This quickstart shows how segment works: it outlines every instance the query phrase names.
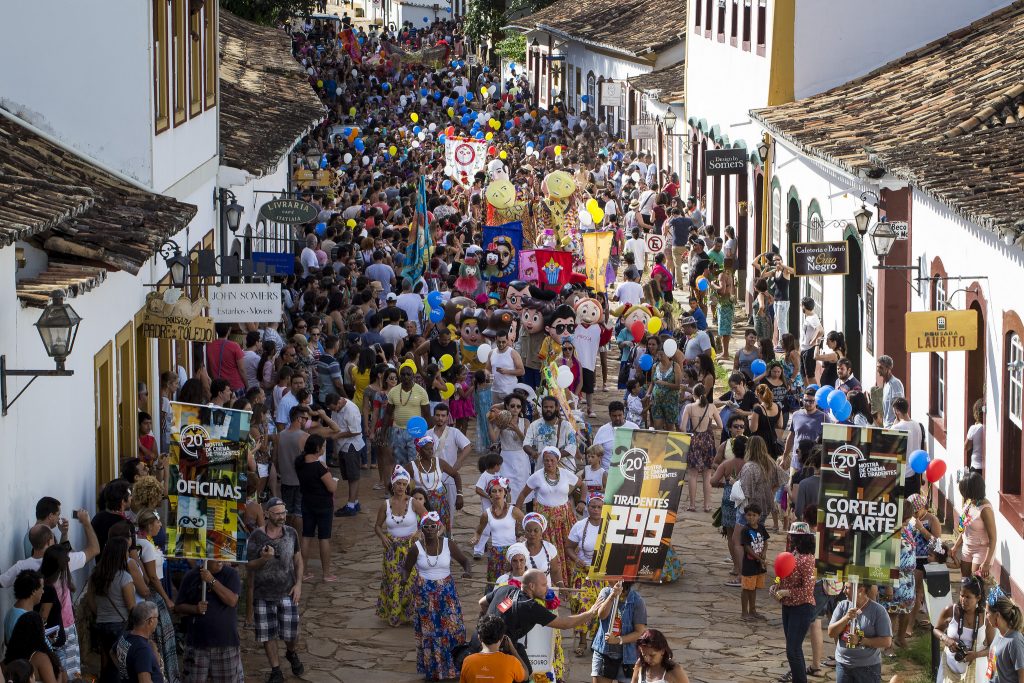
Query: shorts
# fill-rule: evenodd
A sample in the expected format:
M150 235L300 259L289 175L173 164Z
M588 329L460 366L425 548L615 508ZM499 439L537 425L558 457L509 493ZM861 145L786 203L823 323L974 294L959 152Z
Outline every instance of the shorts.
M766 574L762 573L751 576L741 576L741 586L743 590L757 590L765 587L766 583Z
M182 673L182 683L206 683L206 681L244 683L244 676L239 647L224 647L202 648L187 646L185 650Z
M582 393L587 394L591 394L594 392L596 383L596 375L594 370L589 370L585 368L581 368L582 376Z
M297 638L299 623L299 611L298 606L288 595L278 600L265 600L258 598L254 598L254 628L256 642L263 643L275 640L283 640L287 642L294 642Z
M281 486L281 496L286 506L287 514L295 516L302 516L302 502L301 487L283 484Z
M270 463L257 463L257 472L259 478L268 478L270 471Z
M627 679L631 678L634 664L625 665L621 659L608 657L598 651L593 651L592 660L591 676L606 678L614 681L622 677Z
M960 562L972 564L972 567L979 565L983 562L986 550L986 548L970 549L966 545L962 546Z
M321 540L330 539L332 534L333 508L320 505L314 507L303 505L302 514L302 538L317 538Z
M396 464L406 466L414 460L416 456L415 442L413 438L406 429L393 426L390 432L390 438L393 450L393 456Z
M339 468L343 479L350 482L359 480L360 476L361 455L364 449L360 449L350 446L340 452Z

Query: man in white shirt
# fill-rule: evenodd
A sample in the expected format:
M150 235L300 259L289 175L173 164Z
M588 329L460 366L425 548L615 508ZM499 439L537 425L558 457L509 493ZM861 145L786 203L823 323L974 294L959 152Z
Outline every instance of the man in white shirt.
M599 428L594 438L594 444L602 446L604 452L601 465L606 470L610 468L614 444L615 429L619 427L633 429L639 429L639 425L625 419L625 405L620 401L611 401L608 408L610 420Z
M893 375L894 361L889 355L881 355L876 362L876 369L882 382L882 426L891 427L897 420L897 416L893 406L896 399L906 396L903 383Z
M342 476L348 483L348 502L334 514L339 517L356 515L359 509L359 499L360 457L365 444L362 434L363 424L361 411L352 400L332 394L327 397L325 404L331 414L331 418L338 426L341 434L335 439L336 451Z
M683 331L687 338L684 348L684 359L687 361L696 361L700 355L709 355L712 347L709 336L706 331L697 329L696 320L691 316L686 316L681 321L681 326Z
M580 364L582 372L582 381L581 392L585 399L588 410L588 416L592 418L596 417L593 408L593 394L596 383L596 365L600 343L602 326L596 323L589 325L583 325L577 324L573 339L575 345L577 358Z
M642 273L646 270L646 259L647 251L646 240L642 235L640 227L632 228L632 236L626 240L625 246L625 250L633 254L635 267Z
M244 380L247 390L258 386L259 384L256 374L260 358L261 343L261 333L256 330L252 330L246 333L246 345L242 359L242 379Z
M639 282L640 278L640 271L635 267L631 266L626 269L625 274L626 281L618 286L613 298L625 306L638 305L641 301L643 294L643 289Z
M434 407L433 418L433 427L430 433L434 440L434 452L440 460L448 464L455 470L459 470L472 450L472 442L458 429L449 425L450 417L449 406L445 403L440 403ZM449 510L456 510L457 487L452 477L445 473L442 478L449 504Z
M402 284L402 293L397 297L396 306L406 312L409 321L415 321L417 334L422 334L422 314L425 308L423 298L418 294L412 292L412 282L408 278L404 278Z
M523 447L536 464L540 453L545 446L552 446L558 448L562 457L575 458L577 447L576 435L571 425L565 420L560 417L557 399L552 396L545 396L541 403L541 417L533 421L528 427L523 443Z
M909 403L905 397L900 397L892 400L892 408L897 419L892 425L891 429L907 432L907 454L909 455L922 448L924 433L924 427L916 421L911 419L909 413ZM908 465L905 471L904 482L905 486L909 485L910 489L904 493L908 496L914 493L920 493L920 475L916 474Z
M300 261L303 268L303 275L306 276L310 275L313 269L319 269L320 265L316 253L318 242L316 235L312 233L306 236L306 245L302 251L300 257Z
M810 297L804 297L801 301L802 312L804 316L801 333L800 347L801 367L802 375L806 382L813 382L816 375L815 349L825 334L820 320L814 311L816 302Z
M396 312L401 309L396 308L394 312L389 311L386 309L381 312L387 322L380 332L382 337L396 348L400 342L408 336L408 332L401 323L400 315ZM395 295L392 293L387 295L389 301L396 299Z
M39 571L46 549L56 543L53 531L44 524L36 524L29 532L29 539L32 546L32 554L27 558L17 562L0 576L0 587L6 588L12 586L17 576L21 571L28 570ZM73 551L69 553L69 569L73 572L83 568L90 561L100 554L100 545L87 510L81 509L76 511L75 516L82 525L86 535L86 548L82 551Z

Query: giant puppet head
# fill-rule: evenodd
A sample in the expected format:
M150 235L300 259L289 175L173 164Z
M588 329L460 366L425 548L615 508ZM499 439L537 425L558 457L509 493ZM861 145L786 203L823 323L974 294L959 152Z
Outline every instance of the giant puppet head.
M572 175L566 171L557 170L550 173L543 179L541 188L546 197L550 200L567 200L576 191L577 187L576 181Z
M531 298L544 302L553 301L556 295L556 293L522 280L513 280L508 285L506 293L506 302L509 308L518 314L523 310L524 303L527 298Z
M475 256L465 256L463 262L459 269L459 275L455 282L455 290L469 296L476 291L479 286L480 269L478 263L478 258Z
M580 325L588 326L599 323L603 318L603 307L597 299L591 298L579 298L576 302L574 306L577 322Z
M545 319L545 330L552 341L560 345L574 334L576 326L576 314L570 305L562 304L555 308Z
M649 321L653 318L661 318L660 313L653 307L648 304L638 304L636 305L624 305L615 310L611 311L612 315L617 316L627 329L631 329L633 324L638 321L642 323L644 330L647 330Z
M501 211L506 211L512 209L516 203L517 197L516 189L512 183L506 178L493 181L489 184L485 192L485 197L489 205L495 209Z
M504 162L500 159L492 159L487 166L487 176L490 183L509 180L509 175L508 170Z
M526 298L523 302L520 320L523 328L530 333L540 333L544 331L545 323L545 318L550 309L549 305L544 302L537 299L530 298Z
M465 308L460 313L458 319L457 326L459 338L467 348L475 351L476 347L483 341L483 337L482 333L487 321L487 315L486 310L478 308Z

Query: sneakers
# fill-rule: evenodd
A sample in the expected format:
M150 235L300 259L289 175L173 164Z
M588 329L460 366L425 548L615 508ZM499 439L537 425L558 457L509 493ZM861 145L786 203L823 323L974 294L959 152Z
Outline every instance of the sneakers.
M266 680L266 683L284 683L285 679L283 673L279 667L274 667L271 671Z
M347 504L335 512L335 517L349 517L358 515L359 508L358 503L354 506L351 504Z
M300 676L304 673L304 666L298 656L297 652L293 651L286 651L285 656L288 661L289 661L293 675Z
M480 553L478 553L474 552L473 557L474 560L477 561L481 560L484 556Z
M357 500L354 505L354 509L357 513L362 511L361 510L361 505L358 500Z

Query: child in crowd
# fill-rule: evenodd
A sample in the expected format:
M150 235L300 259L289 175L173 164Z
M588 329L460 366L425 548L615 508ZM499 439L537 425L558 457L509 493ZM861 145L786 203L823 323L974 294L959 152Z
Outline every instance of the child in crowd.
M476 416L474 405L472 381L469 377L467 366L463 365L459 367L455 385L455 394L449 401L451 419L455 422L455 427L462 432L467 433L470 419Z
M749 504L745 510L746 527L740 542L743 552L741 571L741 612L743 620L764 619L765 617L756 611L756 602L757 590L765 587L767 542L769 538L769 534L761 522L762 512L758 504Z
M138 414L138 426L139 432L137 452L138 456L147 466L151 474L159 479L166 486L166 468L163 464L153 432L153 422L151 417L147 412L141 411Z
M626 412L626 420L633 422L642 428L645 426L644 415L645 411L644 398L645 393L643 388L637 379L630 379L626 384L627 393L625 398Z
M600 444L594 444L586 450L587 465L585 465L583 469L576 473L578 479L585 481L587 488L588 494L603 492L606 484L607 476L607 470L601 466L602 460L604 453L604 447ZM583 505L581 501L581 510Z
M489 453L478 459L478 468L481 473L474 490L481 499L481 512L485 512L492 506L487 490L488 483L495 478L501 476L500 472L503 459L499 453ZM485 532L481 536L478 542L473 549L474 559L481 559L487 542L489 538L489 534Z

